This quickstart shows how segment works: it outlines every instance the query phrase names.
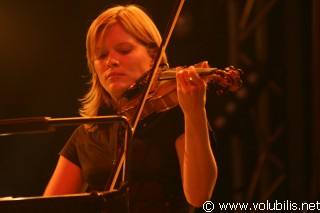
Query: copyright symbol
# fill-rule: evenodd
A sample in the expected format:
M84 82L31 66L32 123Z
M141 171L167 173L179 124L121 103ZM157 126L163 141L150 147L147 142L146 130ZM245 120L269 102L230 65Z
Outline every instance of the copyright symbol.
M212 212L214 210L214 206L213 202L209 201L206 201L203 205L203 210L206 212Z

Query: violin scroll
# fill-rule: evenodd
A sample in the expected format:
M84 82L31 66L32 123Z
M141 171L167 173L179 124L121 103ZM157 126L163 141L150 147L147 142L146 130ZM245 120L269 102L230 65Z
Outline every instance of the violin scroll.
M222 94L226 91L236 92L242 85L243 83L240 76L243 72L239 69L235 69L233 66L229 66L231 67L228 67L223 70L215 69L214 74L213 74L209 77L208 84L210 84L214 85L217 90L217 94Z

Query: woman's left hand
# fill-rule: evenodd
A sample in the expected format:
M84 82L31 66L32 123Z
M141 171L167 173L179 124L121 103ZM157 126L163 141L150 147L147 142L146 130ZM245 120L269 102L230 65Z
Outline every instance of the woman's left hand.
M191 66L185 69L178 68L176 76L177 80L177 89L178 99L180 106L184 113L191 115L199 111L204 109L206 102L206 82L200 77L196 71L194 66ZM207 62L201 62L200 67L204 68L208 68L209 66Z

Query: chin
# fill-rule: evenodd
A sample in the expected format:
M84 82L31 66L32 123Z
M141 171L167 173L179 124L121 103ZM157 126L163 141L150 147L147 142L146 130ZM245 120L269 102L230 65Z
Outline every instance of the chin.
M126 86L126 87L121 86L123 87L116 86L118 87L112 86L114 87L109 87L107 90L107 91L111 96L112 98L116 100L120 99L123 95L128 89L130 87Z

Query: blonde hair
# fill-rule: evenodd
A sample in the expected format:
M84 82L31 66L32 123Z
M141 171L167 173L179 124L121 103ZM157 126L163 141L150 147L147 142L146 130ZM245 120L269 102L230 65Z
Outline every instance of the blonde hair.
M157 28L152 20L143 10L143 9L136 5L127 5L123 6L119 5L108 9L100 14L92 23L88 30L86 42L86 52L88 67L91 74L90 88L88 92L80 99L82 106L79 111L81 116L94 116L98 115L98 111L100 106L105 103L109 106L111 105L111 99L108 93L104 89L100 83L96 72L94 68L94 61L97 54L96 47L99 35L109 30L111 26L117 23L120 23L124 29L146 47L150 56L154 59L156 55L155 54L159 48L161 43L161 36ZM160 63L167 63L167 58L164 53Z

